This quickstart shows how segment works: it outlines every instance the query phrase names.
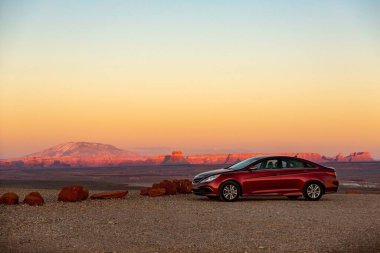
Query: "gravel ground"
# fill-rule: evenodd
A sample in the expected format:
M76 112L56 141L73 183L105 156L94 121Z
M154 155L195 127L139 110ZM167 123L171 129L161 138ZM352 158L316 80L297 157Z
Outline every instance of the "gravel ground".
M288 200L284 198L269 199L259 198L246 199L233 203L225 203L191 195L168 196L153 198L139 196L138 191L131 191L125 200L88 200L78 203L61 203L56 201L58 190L39 190L47 203L39 208L25 205L11 206L0 206L0 252L380 252L380 195L371 194L355 195L336 194L324 196L320 202L311 202L300 200ZM18 193L22 199L31 190L21 189L0 188L0 194L10 190Z

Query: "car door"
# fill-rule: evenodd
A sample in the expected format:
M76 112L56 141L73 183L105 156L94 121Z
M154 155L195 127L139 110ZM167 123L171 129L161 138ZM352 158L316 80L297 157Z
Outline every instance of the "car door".
M302 188L303 182L303 176L307 173L309 169L305 167L305 163L297 158L286 158L280 158L281 165L281 169L277 170L275 183L279 194L283 194L299 192Z
M243 184L243 188L245 188L247 193L253 195L271 195L272 193L277 191L277 187L275 182L279 167L280 160L276 158L269 158L258 162L248 169L250 174L246 178L245 182Z

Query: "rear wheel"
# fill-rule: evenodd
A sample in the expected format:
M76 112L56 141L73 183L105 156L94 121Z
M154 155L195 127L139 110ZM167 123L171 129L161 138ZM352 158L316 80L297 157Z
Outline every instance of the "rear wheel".
M322 197L323 193L323 188L321 184L316 182L312 182L305 185L303 194L305 199L307 200L316 201L320 199Z
M239 198L240 194L240 188L238 184L234 182L227 182L223 184L220 189L220 199L224 201L228 201L230 202L235 201Z

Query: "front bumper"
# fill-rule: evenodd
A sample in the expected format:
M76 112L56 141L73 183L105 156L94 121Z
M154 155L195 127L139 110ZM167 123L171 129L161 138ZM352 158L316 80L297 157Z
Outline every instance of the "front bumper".
M204 196L219 196L218 188L219 185L213 181L209 183L202 183L192 184L192 191L195 195Z

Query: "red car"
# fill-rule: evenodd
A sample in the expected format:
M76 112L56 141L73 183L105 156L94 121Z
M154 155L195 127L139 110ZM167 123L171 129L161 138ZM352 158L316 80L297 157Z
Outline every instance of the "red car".
M247 159L225 168L206 172L196 175L193 180L193 193L197 195L206 196L211 199L218 198L225 201L235 201L241 196L286 196L291 199L295 199L302 196L307 200L319 200L323 194L337 192L339 184L336 177L336 171L332 168L323 166L316 163L295 157L283 156L267 156Z

